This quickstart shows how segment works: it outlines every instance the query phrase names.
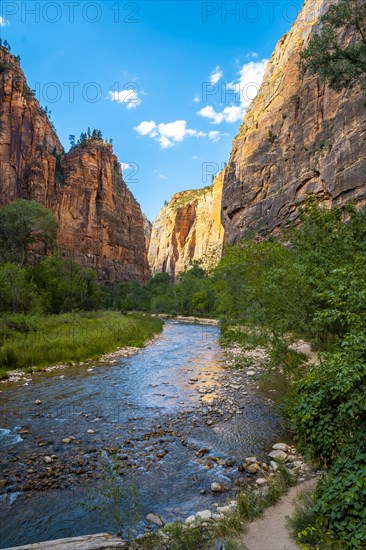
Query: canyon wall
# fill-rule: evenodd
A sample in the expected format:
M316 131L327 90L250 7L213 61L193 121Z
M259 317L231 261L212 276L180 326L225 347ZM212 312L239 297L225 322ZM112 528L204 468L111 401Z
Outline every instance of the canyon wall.
M58 245L65 255L73 257L82 265L96 269L100 281L110 282L114 280L135 280L143 282L149 277L143 219L140 207L127 187L123 179L120 165L109 144L90 139L74 147L66 155L47 115L41 108L28 86L18 60L5 49L0 47L0 206L21 198L37 201L53 211L59 224L58 235Z
M175 194L161 210L153 225L148 257L152 274L160 272L169 272L173 278L190 267L194 261L201 261L203 268L212 268L221 257L224 234L221 219L222 173L215 178L212 186L197 190L185 191Z
M222 203L222 219L225 230L225 241L233 243L254 232L276 234L290 221L297 218L299 205L309 193L315 195L318 201L326 204L340 206L351 200L360 206L366 203L366 113L363 94L358 87L339 93L331 90L316 77L307 74L302 79L299 65L300 53L307 45L312 32L318 28L320 17L332 2L328 0L306 0L303 9L288 34L280 40L268 65L261 89L246 114L238 135L234 140L230 160L225 170Z

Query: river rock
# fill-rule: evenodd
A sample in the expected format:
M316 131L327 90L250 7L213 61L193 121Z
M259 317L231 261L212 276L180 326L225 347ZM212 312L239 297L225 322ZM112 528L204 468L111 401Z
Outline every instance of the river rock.
M211 485L211 491L215 493L221 493L225 491L225 490L224 486L220 483L216 482L213 482Z
M276 461L286 461L287 457L287 455L284 451L280 450L272 450L268 455L270 458Z
M248 473L253 474L254 474L261 470L260 465L256 463L252 463L245 466L245 469Z
M187 526L190 526L195 522L196 518L194 515L189 516L185 521L185 525Z
M257 458L253 456L251 457L247 457L245 460L246 463L249 464L258 463Z
M42 401L38 399L34 401L35 406L36 405L40 405L42 402Z
M212 517L212 512L209 510L205 510L201 511L196 514L196 518L202 521L207 521L211 519Z
M162 520L159 515L152 513L150 513L146 515L146 520L151 523L156 525L159 527L163 527L164 524Z
M289 448L287 444L283 443L275 443L277 444L273 445L272 449L276 450L280 450L284 452L287 452Z
M273 461L270 461L270 467L271 471L275 472L277 471L279 467L277 462Z
M256 480L256 484L259 486L262 486L268 483L267 479L265 478L259 478Z
M46 462L48 464L52 463L52 458L49 456L45 456L44 458L44 462Z

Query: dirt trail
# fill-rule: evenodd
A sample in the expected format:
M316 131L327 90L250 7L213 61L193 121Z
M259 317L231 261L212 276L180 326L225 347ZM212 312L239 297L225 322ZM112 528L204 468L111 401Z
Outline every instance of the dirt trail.
M294 510L296 499L301 491L315 488L318 478L314 478L291 488L286 495L282 497L278 503L272 507L268 508L261 518L251 523L246 534L241 537L236 541L240 547L250 550L299 550L299 548L291 539L286 527L286 516L291 515Z

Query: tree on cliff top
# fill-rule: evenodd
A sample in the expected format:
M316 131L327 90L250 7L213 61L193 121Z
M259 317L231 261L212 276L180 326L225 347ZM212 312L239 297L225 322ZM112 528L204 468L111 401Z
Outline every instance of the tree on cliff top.
M57 223L52 212L40 204L35 202L22 199L19 199L10 204L0 208L0 261L16 261L21 267L26 264L29 252L32 246L42 243L46 248L52 245L55 241L56 237Z
M366 84L364 80L366 73L366 0L341 0L336 4L331 6L327 12L321 19L321 28L311 39L308 46L301 54L301 63L303 75L308 71L312 74L318 74L321 80L327 83L331 89L338 91L351 86L356 81L361 81L366 94ZM352 38L348 41L347 37L351 33Z

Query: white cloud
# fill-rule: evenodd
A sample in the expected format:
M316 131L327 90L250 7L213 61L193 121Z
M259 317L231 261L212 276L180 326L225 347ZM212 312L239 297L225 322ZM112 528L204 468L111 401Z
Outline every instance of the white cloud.
M109 91L109 95L112 101L125 104L127 109L135 109L142 102L138 94L138 90L128 89L118 91Z
M130 164L128 163L124 163L122 162L120 163L121 165L122 170L128 170L130 168Z
M0 16L0 27L2 27L10 24L10 22L6 19L4 17Z
M227 84L227 88L236 92L239 96L241 105L247 107L256 96L261 85L268 61L267 58L259 61L252 61L243 65L238 74L239 78L237 81L233 81Z
M211 73L210 76L210 83L212 84L216 84L223 76L223 72L218 65Z
M153 121L143 121L133 129L142 136L147 136L154 139L159 142L161 148L166 149L172 147L178 143L182 142L187 137L195 137L199 138L203 137L207 137L215 142L218 141L223 134L218 131L205 132L192 129L187 127L187 122L184 120L175 120L177 121L166 123L160 123L158 124Z
M230 105L232 106L225 107L222 112L218 112L211 106L207 106L201 109L197 114L205 118L210 119L212 124L219 124L224 121L228 123L233 123L241 119L243 115L243 110L242 106Z
M219 141L222 134L218 131L210 131L208 134L209 139L210 139L215 143Z
M150 135L154 133L157 135L155 128L156 128L156 123L153 121L147 122L149 121L142 121L138 126L134 128L139 134L143 136Z
M201 101L200 97L196 97L192 100L196 103L199 103Z
M219 124L223 122L232 123L236 122L242 119L246 110L257 94L263 80L264 73L268 62L267 58L257 62L251 61L243 65L238 74L238 79L234 81L230 82L226 85L227 95L228 99L233 95L229 93L234 91L235 97L235 103L231 103L221 111L216 111L212 105L206 105L196 113L200 116L209 119L212 124Z
M167 180L168 178L165 174L159 173L158 175L159 179L163 180Z

